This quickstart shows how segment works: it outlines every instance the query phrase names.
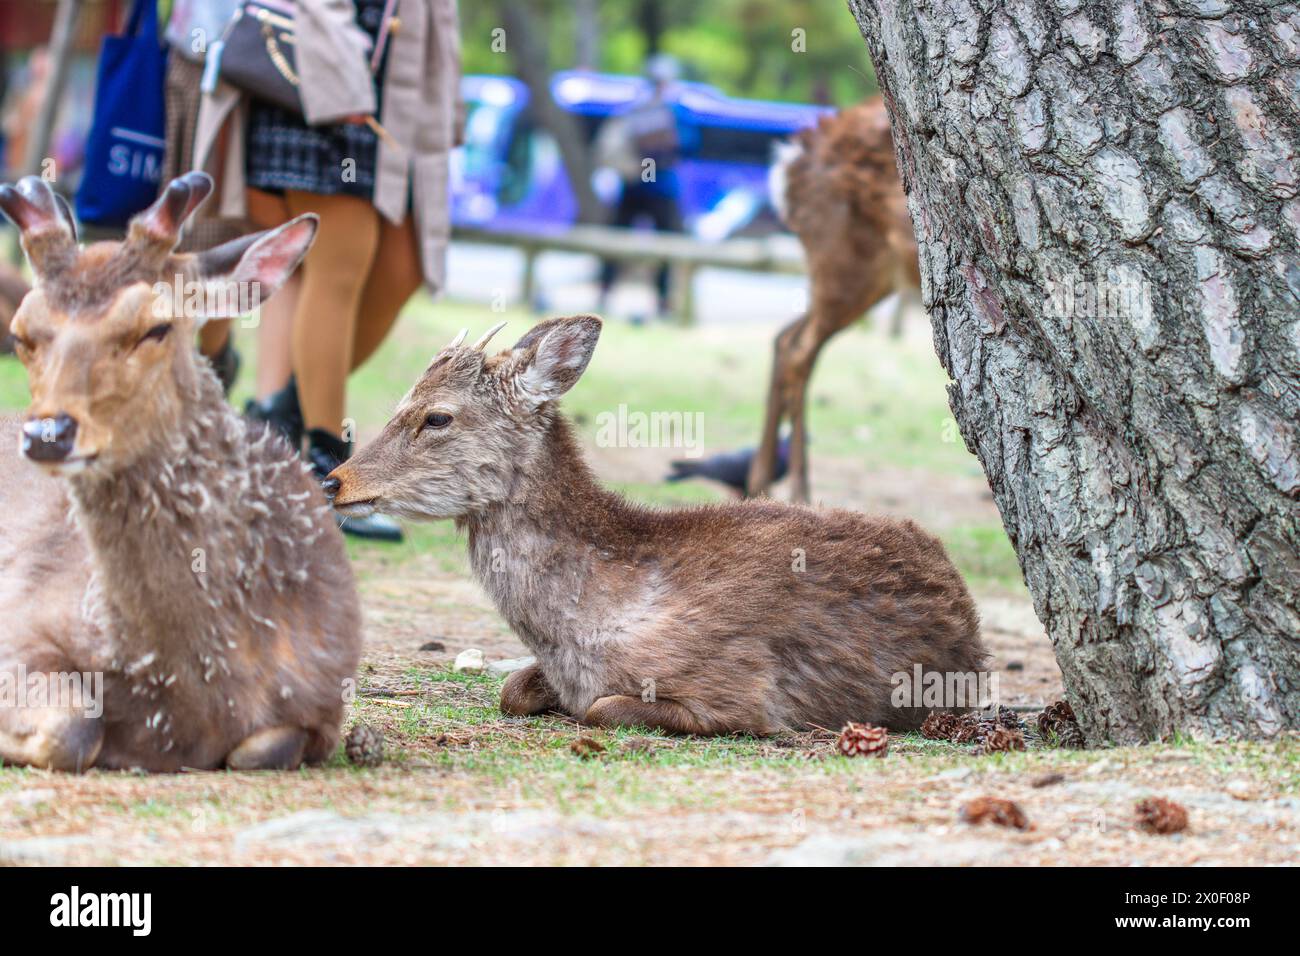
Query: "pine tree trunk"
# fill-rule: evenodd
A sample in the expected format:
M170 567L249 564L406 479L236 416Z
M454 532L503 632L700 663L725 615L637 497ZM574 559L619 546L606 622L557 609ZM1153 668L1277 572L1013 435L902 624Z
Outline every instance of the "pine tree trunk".
M1068 695L1091 741L1139 742L1172 735L1261 737L1300 726L1300 198L1300 6L1226 0L850 0L893 118L896 150L921 251L923 293L959 429L985 469L1040 618L1052 639Z

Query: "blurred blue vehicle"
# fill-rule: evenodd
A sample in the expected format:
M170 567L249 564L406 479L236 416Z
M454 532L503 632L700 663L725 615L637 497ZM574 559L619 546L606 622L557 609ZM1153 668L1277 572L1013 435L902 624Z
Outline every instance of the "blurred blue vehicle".
M455 225L505 231L544 232L565 230L576 221L578 206L556 142L531 118L528 87L513 77L472 75L463 78L462 91L468 110L465 145L452 153L452 220ZM768 196L767 172L774 142L815 123L829 108L787 103L734 99L703 83L677 83L672 96L682 122L694 127L683 135L684 151L676 168L681 188L680 208L687 230L704 239L720 239L743 233L760 233L780 228ZM629 108L650 91L649 81L639 77L567 71L553 75L550 92L558 105L576 116L590 146L605 119ZM593 185L599 197L612 207L618 197L618 177L598 178Z

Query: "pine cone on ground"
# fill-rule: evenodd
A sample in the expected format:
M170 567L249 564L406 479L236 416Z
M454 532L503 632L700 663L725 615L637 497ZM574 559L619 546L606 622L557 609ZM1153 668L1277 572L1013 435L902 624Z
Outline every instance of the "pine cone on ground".
M1077 722L1077 718L1068 702L1064 700L1060 700L1048 705L1040 714L1038 718L1038 727L1041 734L1046 737L1053 732L1058 724L1066 722Z
M888 751L888 729L871 725L849 722L842 730L837 744L839 752L848 757L864 756L884 758Z
M998 726L1011 730L1023 732L1025 728L1024 723L1018 713L1009 707L999 705L993 720Z
M960 744L964 743L979 742L985 734L978 716L972 712L960 716L957 720L950 738L952 742Z
M1161 797L1153 797L1138 802L1135 807L1138 825L1148 832L1158 834L1170 834L1180 832L1188 827L1188 813L1182 805Z
M920 729L921 734L928 739L937 740L951 740L959 721L958 716L948 712L934 712L925 718Z
M981 752L987 754L998 752L1025 751L1025 742L1023 734L1018 730L1010 729L1003 726L995 726L985 736L981 745Z
M1086 746L1086 741L1071 706L1067 701L1061 700L1050 705L1038 716L1038 730L1043 739L1048 742L1055 742L1057 746L1081 749Z
M376 767L383 763L384 740L382 731L369 725L359 723L352 727L345 740L345 755L352 764L362 767Z
M1022 809L1012 801L1002 798L983 796L970 801L963 806L960 813L961 819L968 823L976 825L987 821L1002 826L1025 830L1028 826L1028 820Z
M583 735L576 738L569 746L570 751L582 759L593 759L606 751L606 747L599 741L592 737Z
M1057 743L1061 747L1072 749L1086 749L1086 740L1078 723L1068 722L1059 725L1056 734Z

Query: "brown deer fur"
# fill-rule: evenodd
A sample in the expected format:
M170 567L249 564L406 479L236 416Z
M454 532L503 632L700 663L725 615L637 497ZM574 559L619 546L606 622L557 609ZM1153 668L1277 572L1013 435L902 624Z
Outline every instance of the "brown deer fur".
M197 319L154 293L151 284L180 276L208 287L255 282L269 295L292 271L314 237L315 223L305 219L197 256L172 255L179 225L207 193L211 181L194 173L173 183L157 205L137 219L126 242L77 247L70 217L61 219L47 186L34 178L0 189L0 206L19 224L36 282L12 321L18 353L27 369L32 398L26 422L52 421L61 413L76 420L75 444L65 460L35 464L19 452L21 421L6 418L0 424L0 674L103 673L102 717L87 716L85 706L0 706L0 761L76 771L92 766L170 771L186 768L281 768L326 759L336 745L346 692L360 653L360 614L350 566L339 534L316 485L287 444L274 434L249 425L224 402L220 383L191 346Z
M506 680L500 705L507 714L531 714L554 708L592 723L641 725L688 733L770 732L858 720L904 729L919 726L926 710L891 706L891 676L920 665L927 671L976 673L985 659L972 598L939 541L910 522L762 501L677 510L654 510L629 503L595 482L554 400L577 381L595 346L601 321L588 316L541 322L508 351L489 357L478 347L450 346L437 355L378 438L333 472L335 508L348 515L377 510L414 519L454 518L467 533L472 567L503 615L539 661Z
M819 125L800 134L786 156L774 169L772 188L779 211L804 248L809 276L809 311L779 333L775 343L773 371L759 449L752 462L748 482L749 495L767 494L775 472L780 426L787 417L791 423L790 461L791 495L794 501L809 501L805 397L813 366L825 342L895 291L913 295L920 282L916 244L895 159L888 114L879 96L820 121Z

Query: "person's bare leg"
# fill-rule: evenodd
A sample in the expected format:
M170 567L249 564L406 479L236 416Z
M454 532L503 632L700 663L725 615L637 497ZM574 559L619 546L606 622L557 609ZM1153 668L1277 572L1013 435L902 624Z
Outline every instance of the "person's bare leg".
M218 355L224 348L231 332L231 321L227 319L206 322L199 332L199 349L201 354L209 359Z
M255 396L260 400L267 398L285 386L292 372L292 330L302 284L300 276L296 273L291 276L274 296L261 306L258 322L258 366L255 381Z
M321 218L316 238L301 267L302 284L294 317L292 335L292 356L305 427L339 436L344 428L346 380L351 367L354 341L362 295L375 256L379 235L379 214L367 200L345 195L326 196L289 190L285 198L292 216L314 211Z
M258 323L258 360L255 381L255 397L262 401L286 386L292 371L292 339L293 321L301 288L301 277L296 271L276 294L261 306ZM249 218L258 229L267 229L280 225L290 218L287 204L282 197L251 188L246 191Z
M402 308L420 286L423 280L418 244L412 215L408 215L400 226L381 219L378 250L363 293L353 345L351 368L356 370L375 352L386 338Z

